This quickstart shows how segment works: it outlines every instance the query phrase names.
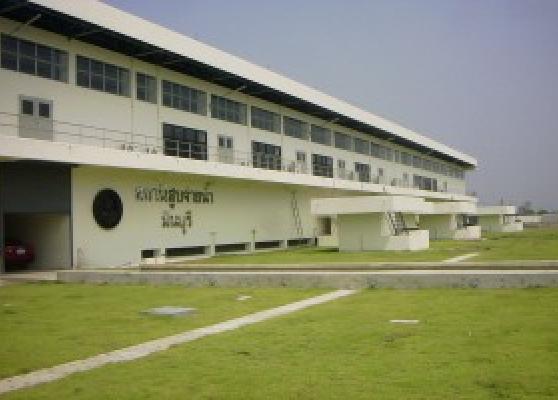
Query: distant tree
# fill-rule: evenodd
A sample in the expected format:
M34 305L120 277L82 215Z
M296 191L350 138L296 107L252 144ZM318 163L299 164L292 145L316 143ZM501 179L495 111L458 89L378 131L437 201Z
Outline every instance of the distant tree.
M533 209L532 208L532 202L528 200L518 207L518 213L521 215L531 215L535 213Z
M538 212L539 216L540 215L548 214L549 212L548 210L544 209L540 209Z

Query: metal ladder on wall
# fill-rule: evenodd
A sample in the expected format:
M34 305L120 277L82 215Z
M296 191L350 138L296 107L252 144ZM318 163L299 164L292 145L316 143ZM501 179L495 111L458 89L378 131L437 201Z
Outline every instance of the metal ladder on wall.
M404 218L401 212L391 212L387 213L392 229L393 234L396 236L400 235L407 232L407 229Z
M303 230L298 203L296 196L296 192L293 191L291 194L291 206L295 227L298 238L302 238L303 236Z

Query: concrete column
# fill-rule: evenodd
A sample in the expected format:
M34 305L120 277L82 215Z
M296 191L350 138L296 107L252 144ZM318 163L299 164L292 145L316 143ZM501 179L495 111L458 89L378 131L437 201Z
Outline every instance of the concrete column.
M248 246L248 251L250 252L254 252L255 250L256 235L256 231L257 230L253 229L251 231L251 239Z
M216 252L215 248L216 240L216 232L210 232L210 239L211 237L210 244L207 250L207 254L212 257L215 256Z
M457 223L455 214L440 214L430 215L426 214L420 216L420 225L421 229L429 230L431 239L453 239L457 228Z

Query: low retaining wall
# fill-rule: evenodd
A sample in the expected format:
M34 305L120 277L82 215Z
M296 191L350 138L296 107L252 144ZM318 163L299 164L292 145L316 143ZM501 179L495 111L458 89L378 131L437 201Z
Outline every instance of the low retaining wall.
M62 282L80 283L139 284L168 285L183 285L189 287L287 287L310 288L344 288L348 289L373 288L415 289L424 288L517 288L540 287L558 287L558 270L508 271L478 271L472 270L450 271L425 270L421 271L313 271L299 272L293 271L211 272L150 272L128 271L58 271L58 280Z

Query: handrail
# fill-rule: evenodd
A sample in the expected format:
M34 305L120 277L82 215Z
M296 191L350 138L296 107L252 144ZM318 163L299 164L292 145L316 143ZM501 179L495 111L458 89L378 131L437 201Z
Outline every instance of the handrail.
M405 188L413 187L401 180L397 180L396 184L389 185L386 178L343 168L337 168L332 165L324 166L287 158L273 154L247 152L195 143L134 132L52 119L52 127L53 140L59 142L95 145L106 148L155 154L206 161L211 161L262 169L282 171L292 173L318 176L341 181L350 181L357 182L362 185L367 183ZM21 115L0 111L0 127L13 128L12 136L19 136L20 120ZM34 128L25 126L26 131L35 130L44 132L44 129ZM8 117L14 119L10 121L3 121L1 117ZM0 134L5 134L4 129Z

